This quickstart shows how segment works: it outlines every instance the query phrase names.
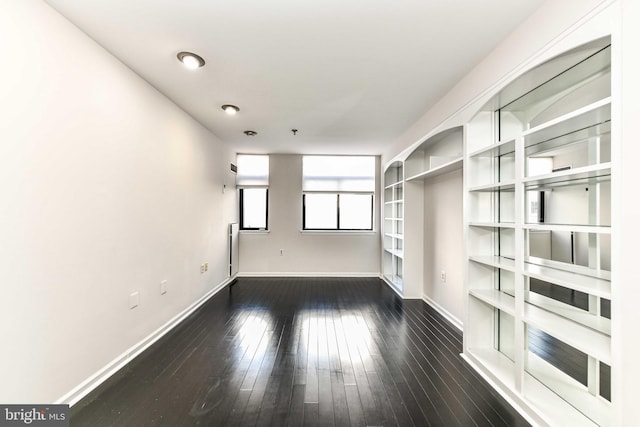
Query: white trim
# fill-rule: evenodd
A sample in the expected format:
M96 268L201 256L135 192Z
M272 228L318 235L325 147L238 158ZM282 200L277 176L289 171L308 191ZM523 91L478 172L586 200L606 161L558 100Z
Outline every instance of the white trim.
M353 277L370 278L374 277L376 278L380 277L380 272L239 272L236 277L337 277L335 278L344 277Z
M503 387L498 385L495 381L484 373L483 370L478 367L475 362L464 353L460 353L461 358L474 369L474 371L480 375L492 388L532 426L544 426L548 424L542 419L533 417L539 414L532 414L528 406L517 397L510 394L506 393Z
M463 322L443 307L435 301L425 294L422 295L422 300L433 308L454 326L463 333L464 331L463 326Z
M55 401L54 404L67 404L73 406L113 375L174 328L217 293L234 280L238 275L227 278L204 295L153 332L128 349L66 394Z
M323 230L317 229L319 230L311 229L301 229L298 231L302 234L313 235L313 234L324 235L377 235L379 231L375 229L371 230L349 230L331 229Z

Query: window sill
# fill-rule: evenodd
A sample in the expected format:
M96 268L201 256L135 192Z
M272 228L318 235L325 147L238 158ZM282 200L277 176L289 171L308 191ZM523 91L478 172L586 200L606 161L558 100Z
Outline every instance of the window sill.
M242 234L269 234L270 232L270 230L239 230L239 233Z
M300 234L309 234L330 235L376 235L378 231L374 230L300 230Z

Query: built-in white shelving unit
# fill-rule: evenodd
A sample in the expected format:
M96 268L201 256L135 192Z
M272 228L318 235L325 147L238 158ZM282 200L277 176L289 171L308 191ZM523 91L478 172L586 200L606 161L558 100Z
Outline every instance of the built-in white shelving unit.
M409 154L405 161L405 174L407 181L421 180L424 181L449 172L462 168L463 162L463 144L462 127L455 127L438 133L428 138Z
M609 40L602 39L574 49L531 70L503 89L465 126L465 218L467 242L467 317L465 321L464 355L481 373L495 382L501 390L556 425L609 425L611 421L610 367L612 363L610 305L611 297L611 176L615 166L611 160L611 49Z
M385 170L384 177L384 197L383 246L384 250L383 255L383 272L385 279L393 285L399 293L403 293L403 263L404 233L404 170L403 163L398 161L393 163Z

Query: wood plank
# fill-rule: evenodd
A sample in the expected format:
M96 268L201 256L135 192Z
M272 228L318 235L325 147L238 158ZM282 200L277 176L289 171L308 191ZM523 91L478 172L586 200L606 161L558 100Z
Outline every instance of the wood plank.
M231 291L222 291L116 375L71 409L73 426L166 425L354 426L376 425L395 426L464 425L523 426L528 424L460 358L463 335L423 301L401 299L379 279L359 278L240 278ZM547 354L564 357L561 348ZM548 339L539 341L549 346Z

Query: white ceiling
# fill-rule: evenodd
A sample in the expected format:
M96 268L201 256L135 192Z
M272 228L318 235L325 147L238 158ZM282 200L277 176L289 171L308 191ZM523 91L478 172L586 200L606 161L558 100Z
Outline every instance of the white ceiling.
M235 146L239 152L341 154L378 154L397 138L524 19L541 4L544 0L229 0L45 0L52 6L219 137ZM193 51L206 59L206 67L194 71L186 70L176 59L177 52ZM227 116L219 107L224 104L235 104L242 110L236 117ZM243 130L255 130L259 135L251 137L243 135ZM291 131L292 127L300 130L295 137Z

